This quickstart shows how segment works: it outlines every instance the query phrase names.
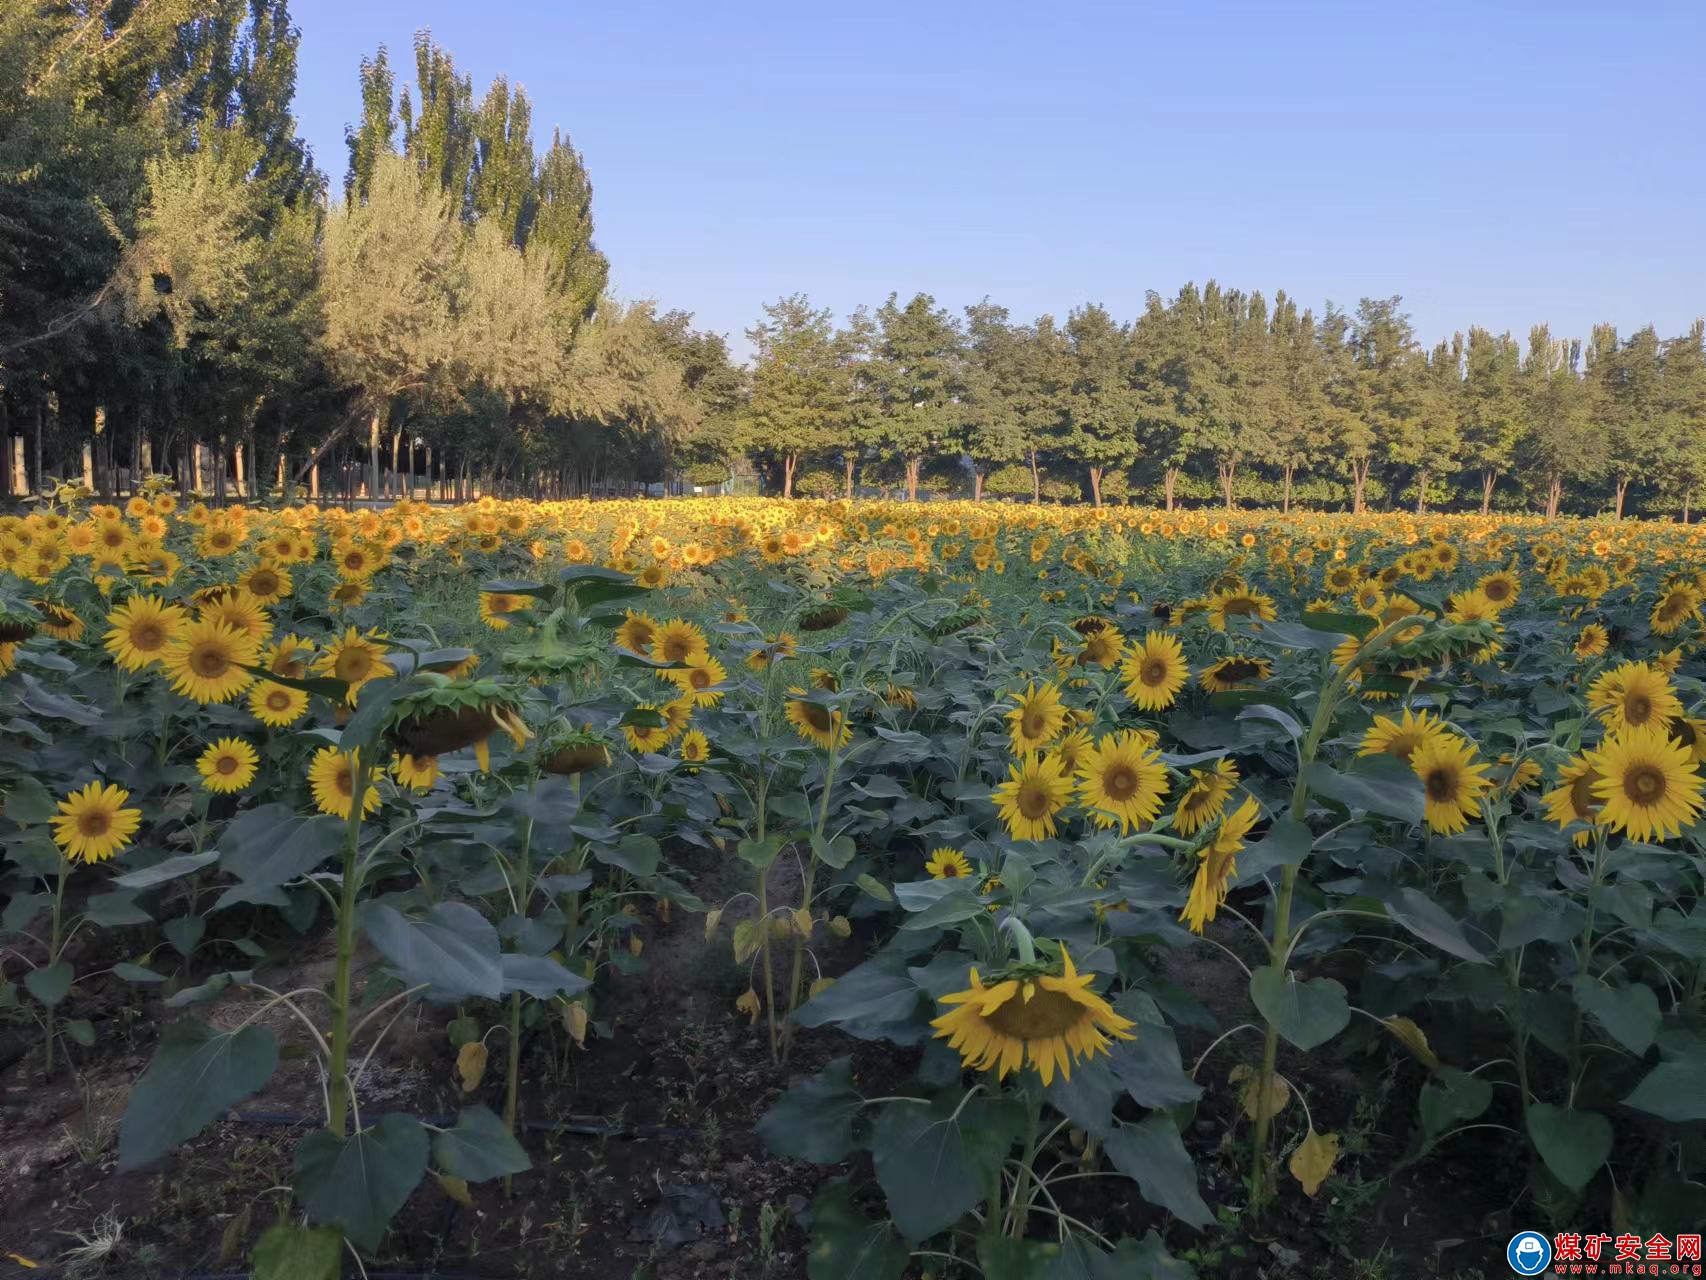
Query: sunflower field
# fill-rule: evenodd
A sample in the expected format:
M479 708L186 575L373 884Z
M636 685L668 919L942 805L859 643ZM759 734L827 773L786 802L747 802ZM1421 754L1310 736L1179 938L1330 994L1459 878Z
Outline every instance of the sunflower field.
M328 1279L342 1274L1095 1280L1259 1275L1480 1276L1516 1227L1669 1233L1706 1220L1706 780L1706 533L1678 524L722 499L271 509L185 505L161 492L0 517L0 1059L6 1079L3 1263L42 1272Z

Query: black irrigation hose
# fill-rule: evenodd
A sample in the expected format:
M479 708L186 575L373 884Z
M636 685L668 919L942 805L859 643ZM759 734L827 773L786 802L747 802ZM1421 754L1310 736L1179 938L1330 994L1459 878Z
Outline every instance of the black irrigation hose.
M523 1120L518 1125L525 1132L548 1133L563 1133L594 1137L617 1137L637 1140L650 1139L688 1140L695 1136L693 1131L679 1127L651 1125L618 1127L601 1121L576 1121L556 1122ZM226 1118L233 1122L261 1127L293 1128L318 1126L318 1118L300 1113L272 1111L242 1111L229 1113ZM420 1115L413 1118L425 1124L441 1128L452 1127L456 1122L456 1117L448 1115Z

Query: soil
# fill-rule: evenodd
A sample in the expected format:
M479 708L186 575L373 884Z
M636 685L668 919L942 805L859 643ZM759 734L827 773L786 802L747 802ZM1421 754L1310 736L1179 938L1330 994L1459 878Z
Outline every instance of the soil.
M766 1028L732 1012L747 980L727 945L732 910L714 942L703 938L703 916L643 920L645 970L612 981L594 1017L609 1032L572 1049L560 1031L528 1039L522 1064L524 1141L534 1164L508 1197L498 1181L474 1186L466 1207L429 1180L398 1216L367 1276L633 1280L769 1280L806 1275L806 1236L798 1221L820 1184L843 1170L775 1159L753 1133L754 1124L788 1083L850 1053L866 1094L887 1093L913 1073L918 1054L823 1031L802 1034L786 1067L772 1066ZM286 1210L294 1144L324 1116L318 1070L300 1025L281 1007L266 1015L285 1056L270 1084L229 1117L149 1168L118 1172L114 1138L129 1086L146 1066L162 1011L136 1007L133 989L96 979L75 989L66 1014L96 1023L96 1046L73 1051L75 1072L42 1084L39 1049L1 1036L0 1107L0 1276L244 1276L253 1240ZM1186 1134L1207 1199L1227 1228L1198 1237L1113 1180L1080 1180L1061 1208L1114 1238L1155 1229L1204 1276L1471 1277L1500 1257L1511 1227L1488 1205L1515 1201L1520 1186L1503 1186L1498 1146L1469 1144L1395 1177L1384 1176L1403 1153L1411 1121L1385 1099L1413 1099L1415 1082L1382 1091L1364 1063L1312 1061L1306 1076L1282 1053L1281 1071L1306 1080L1316 1127L1347 1135L1337 1174L1312 1201L1287 1177L1278 1209L1255 1225L1240 1215L1249 1130L1225 1075L1259 1054L1259 1038L1243 1032L1215 1050L1201 1071L1209 1090ZM462 1094L445 1025L455 1011L426 1008L391 1030L357 1090L364 1116L392 1110L439 1118L477 1100L502 1113L503 1049L497 1037L487 1075L473 1096ZM1247 1012L1245 974L1225 952L1204 943L1164 960L1162 971L1228 1028ZM256 976L275 990L325 985L331 949L325 941ZM232 1027L253 1009L253 994L232 990L198 1012L213 1024ZM867 945L857 937L816 948L827 974L858 963ZM1178 1036L1187 1070L1208 1048L1216 1033L1188 1028ZM674 1242L655 1239L671 1222L683 1226ZM719 885L700 883L700 893L716 902ZM1370 1258L1390 1264L1383 1270L1358 1270Z

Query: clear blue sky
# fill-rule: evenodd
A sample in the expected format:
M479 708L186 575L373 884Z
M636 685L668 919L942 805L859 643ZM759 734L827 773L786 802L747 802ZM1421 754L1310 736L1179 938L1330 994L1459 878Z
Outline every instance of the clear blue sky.
M923 289L955 309L988 295L1025 319L1094 299L1131 318L1150 288L1168 295L1189 278L1290 293L1309 306L1401 293L1426 341L1475 323L1518 333L1547 320L1557 336L1584 336L1596 320L1676 334L1706 307L1706 3L1460 3L982 3L736 4L489 0L294 0L301 32L300 128L341 191L344 125L358 115L357 64L382 41L412 83L411 34L426 25L474 79L476 100L498 72L528 88L539 145L560 124L587 158L598 232L619 294L686 309L737 344L765 301L798 290L837 312Z

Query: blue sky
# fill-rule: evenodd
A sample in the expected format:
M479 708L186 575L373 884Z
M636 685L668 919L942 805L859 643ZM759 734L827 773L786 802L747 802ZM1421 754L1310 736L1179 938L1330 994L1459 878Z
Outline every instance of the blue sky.
M476 99L499 72L528 88L539 145L560 124L584 154L595 186L596 238L611 258L616 291L693 311L700 325L740 337L766 300L798 290L837 312L923 289L955 309L988 295L1023 318L1099 300L1124 319L1191 278L1292 295L1309 306L1401 293L1425 341L1477 323L1523 336L1535 321L1581 337L1596 320L1675 333L1706 311L1706 5L1686 3L1226 3L1040 5L998 3L556 3L542 0L295 0L291 10L303 33L297 107L302 131L341 190L344 125L358 114L357 63L383 41L412 82L411 34L425 25L474 79Z

